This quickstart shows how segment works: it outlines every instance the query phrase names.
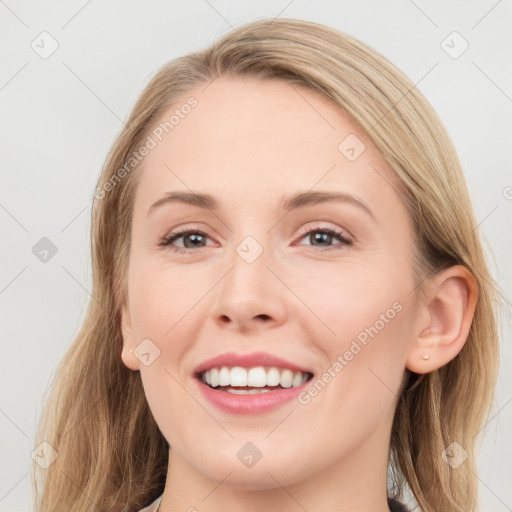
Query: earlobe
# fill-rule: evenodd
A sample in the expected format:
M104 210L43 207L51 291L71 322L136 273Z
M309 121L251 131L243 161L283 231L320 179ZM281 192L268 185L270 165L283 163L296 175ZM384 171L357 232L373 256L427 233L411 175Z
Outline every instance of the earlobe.
M477 283L473 275L463 265L455 265L436 275L430 284L425 301L420 307L418 331L410 346L406 361L406 366L410 371L420 374L431 372L443 366L456 357L463 347L467 339L475 311L478 295Z
M121 311L121 325L123 344L121 355L121 359L126 367L137 372L140 368L140 360L134 355L135 341L133 335L130 316L128 307L124 304Z

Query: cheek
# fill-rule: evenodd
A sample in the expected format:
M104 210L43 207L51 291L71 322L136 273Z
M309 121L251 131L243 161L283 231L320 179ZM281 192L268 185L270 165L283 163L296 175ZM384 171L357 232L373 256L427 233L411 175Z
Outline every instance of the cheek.
M207 290L206 285L196 273L184 271L177 266L163 263L157 258L146 257L144 261L140 258L140 263L134 262L134 269L130 277L130 308L134 332L140 336L154 339L156 343L164 346L165 341L170 339L177 340L176 331L182 327L182 321L187 322L194 314L194 307L201 295Z
M328 361L321 375L316 376L310 387L303 392L296 419L302 414L308 424L308 432L316 439L337 439L336 443L317 443L312 445L309 460L318 462L317 470L321 470L322 461L344 456L356 447L364 444L367 440L376 436L384 443L388 442L386 429L382 429L383 425L391 424L405 370L405 352L404 333L407 323L405 307L383 326L375 320L377 312L385 312L386 308L377 308L373 311L364 311L347 308L345 321L340 320L339 327L349 325L345 332L352 331L354 335L338 335L322 346Z
M356 416L379 417L391 406L400 387L405 370L405 362L408 343L411 335L411 319L414 315L412 299L407 297L409 283L403 277L401 282L388 273L374 270L379 267L365 267L353 265L345 271L334 273L327 279L317 275L316 284L303 287L302 291L308 298L307 304L321 321L302 324L305 330L309 324L308 337L315 341L315 348L321 352L324 365L322 374L317 376L317 390L312 390L313 396L303 398L319 407L318 414L326 422L329 415L333 421L344 421L342 416L351 410ZM319 405L326 402L330 404L327 408ZM322 288L317 287L318 283L323 283Z
M148 366L141 366L140 371L146 397L154 418L162 433L169 443L182 446L192 425L197 424L197 416L203 412L190 397L189 392L184 389L190 376L185 373L185 368L182 364L184 358L198 336L198 330L202 324L197 316L204 313L200 303L193 307L204 292L197 274L185 273L176 267L172 268L160 265L155 260L140 266L133 272L130 304L131 308L133 332L139 342L144 339L149 339L159 348L159 356ZM176 418L176 411L180 411L178 422Z
M396 323L395 318L400 316L399 310L409 285L404 276L398 277L399 271L394 268L386 268L385 264L377 259L358 262L355 257L342 262L338 265L331 265L326 262L314 262L308 266L302 268L300 274L290 277L289 281L310 311L316 315L318 321L310 323L319 332L314 340L325 340L325 353L340 350L351 340L360 334L363 339L365 329L375 325L378 331L390 331L389 325Z

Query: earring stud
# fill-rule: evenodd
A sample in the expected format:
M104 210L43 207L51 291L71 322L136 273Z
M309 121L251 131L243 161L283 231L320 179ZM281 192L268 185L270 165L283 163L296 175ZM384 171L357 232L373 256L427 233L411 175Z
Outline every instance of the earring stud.
M429 355L428 354L424 354L422 357L423 360L427 360L429 359Z

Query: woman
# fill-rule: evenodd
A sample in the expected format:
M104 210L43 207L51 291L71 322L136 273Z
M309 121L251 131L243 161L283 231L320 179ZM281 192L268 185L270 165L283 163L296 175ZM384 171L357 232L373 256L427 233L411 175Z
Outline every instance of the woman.
M96 189L92 223L93 295L82 330L60 366L40 428L38 443L46 441L58 455L48 468L36 510L229 510L320 510L373 511L402 510L409 488L421 511L476 511L477 502L474 444L491 405L497 370L498 344L495 309L500 294L487 269L461 167L454 149L436 114L410 81L379 54L346 34L311 22L279 19L253 22L236 29L209 48L172 61L154 77L141 96L110 153Z

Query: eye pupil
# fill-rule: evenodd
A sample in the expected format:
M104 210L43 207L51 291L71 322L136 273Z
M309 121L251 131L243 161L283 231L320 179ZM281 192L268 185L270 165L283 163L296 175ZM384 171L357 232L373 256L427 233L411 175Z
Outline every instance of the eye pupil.
M332 235L331 235L327 233L319 232L317 232L313 234L315 241L322 242L327 242L327 243L331 242ZM327 241L326 239L327 237Z
M192 247L192 248L197 246L196 242L200 242L203 237L203 235L195 233L193 233L184 236L184 241L189 240L192 242L192 246L187 246L187 243L184 243L185 247Z
M191 250L206 247L206 239L210 237L201 231L189 230L185 230L172 234L161 241L158 245L165 246L169 246L173 251L185 253ZM331 246L338 248L344 248L352 245L351 241L343 236L341 232L328 228L314 229L302 235L302 239L308 239L313 247L331 248ZM173 243L178 240L182 240L183 247L180 250L180 246L173 246ZM335 239L341 243L332 245Z

